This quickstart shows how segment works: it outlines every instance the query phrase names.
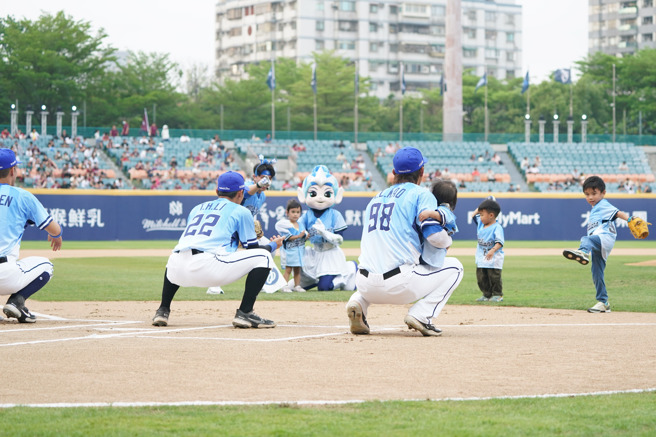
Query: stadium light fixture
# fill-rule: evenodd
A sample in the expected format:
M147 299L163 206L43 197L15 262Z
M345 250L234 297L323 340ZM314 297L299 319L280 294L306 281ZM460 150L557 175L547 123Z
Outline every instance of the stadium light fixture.
M71 109L72 109L73 112L77 111L77 106L73 105Z
M583 121L587 120L587 115L585 114L582 115L582 120L585 120Z
M15 104L11 104L10 108L12 109L10 110L16 110L16 106Z
M530 114L526 113L528 114L525 114L525 118L526 120L530 120Z
M558 120L559 117L558 114L554 114L553 118L554 120Z

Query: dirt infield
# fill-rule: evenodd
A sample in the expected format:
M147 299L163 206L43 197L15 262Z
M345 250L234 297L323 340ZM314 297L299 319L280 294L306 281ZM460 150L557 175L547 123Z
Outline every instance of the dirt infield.
M371 306L369 317L373 335L355 336L348 332L344 303L258 301L256 311L279 322L274 330L236 330L230 325L237 301L174 302L169 327L155 328L149 322L158 304L154 302L32 302L29 306L39 319L33 326L0 321L0 338L4 370L19 369L24 377L19 385L0 385L0 402L12 404L182 402L272 402L463 398L581 393L654 388L656 379L656 314L628 313L590 314L580 311L482 306L447 306L436 324L444 330L443 337L425 338L402 325L406 309L401 306Z
M0 343L5 371L16 368L25 376L20 385L0 385L0 405L16 404L163 403L194 402L283 402L468 398L547 395L650 389L656 386L656 314L632 313L589 314L581 311L485 306L447 306L435 323L445 331L442 337L425 339L403 325L406 306L372 305L369 315L373 335L355 336L348 332L344 303L257 301L256 312L277 321L278 327L268 330L235 330L231 325L237 301L174 302L169 327L155 328L150 323L158 302L30 302L29 309L38 315L37 324L21 326L13 321L0 321ZM21 256L40 255L53 259L69 257L167 256L171 250L67 250L60 252L24 250ZM561 249L506 249L508 256L561 255ZM614 249L613 254L656 256L656 249ZM473 249L453 249L451 255L473 255ZM347 255L358 255L358 249L346 249Z

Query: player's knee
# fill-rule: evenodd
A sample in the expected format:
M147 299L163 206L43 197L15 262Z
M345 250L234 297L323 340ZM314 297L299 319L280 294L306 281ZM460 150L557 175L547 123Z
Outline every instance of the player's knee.
M332 291L334 288L333 280L335 276L336 275L327 275L319 278L319 281L317 287L319 291Z

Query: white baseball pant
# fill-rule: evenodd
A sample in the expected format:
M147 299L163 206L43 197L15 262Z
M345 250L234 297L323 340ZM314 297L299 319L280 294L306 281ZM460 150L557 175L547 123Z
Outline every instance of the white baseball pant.
M255 268L272 268L274 262L270 253L264 249L248 249L222 255L218 255L208 252L194 254L189 250L171 254L167 263L167 277L174 284L184 287L211 287L227 285L246 275Z
M27 257L19 260L9 255L6 262L0 264L0 295L9 295L21 290L39 277L42 273L47 273L52 277L54 272L53 265L47 258L35 256Z
M401 273L384 280L383 274L369 273L367 278L359 271L356 278L357 291L351 296L349 303L354 301L359 303L366 317L369 304L397 304L401 305L415 302L407 313L422 323L431 323L431 319L438 316L453 292L457 288L463 277L463 267L459 260L448 256L440 269L425 265L406 265L400 266Z

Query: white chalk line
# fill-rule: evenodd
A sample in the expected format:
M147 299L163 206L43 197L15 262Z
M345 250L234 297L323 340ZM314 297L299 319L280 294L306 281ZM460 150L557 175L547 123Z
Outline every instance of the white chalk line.
M347 400L308 400L286 401L190 401L168 402L93 402L71 403L38 403L30 404L8 403L0 404L0 408L26 407L31 408L98 408L115 407L120 408L173 406L173 407L196 406L255 406L278 405L291 405L302 406L359 404L369 402L446 402L451 401L462 402L501 400L541 399L579 397L602 396L624 394L636 394L656 392L656 387L651 388L615 390L575 393L552 393L533 395L472 397L453 397L422 399L372 400L355 399Z

